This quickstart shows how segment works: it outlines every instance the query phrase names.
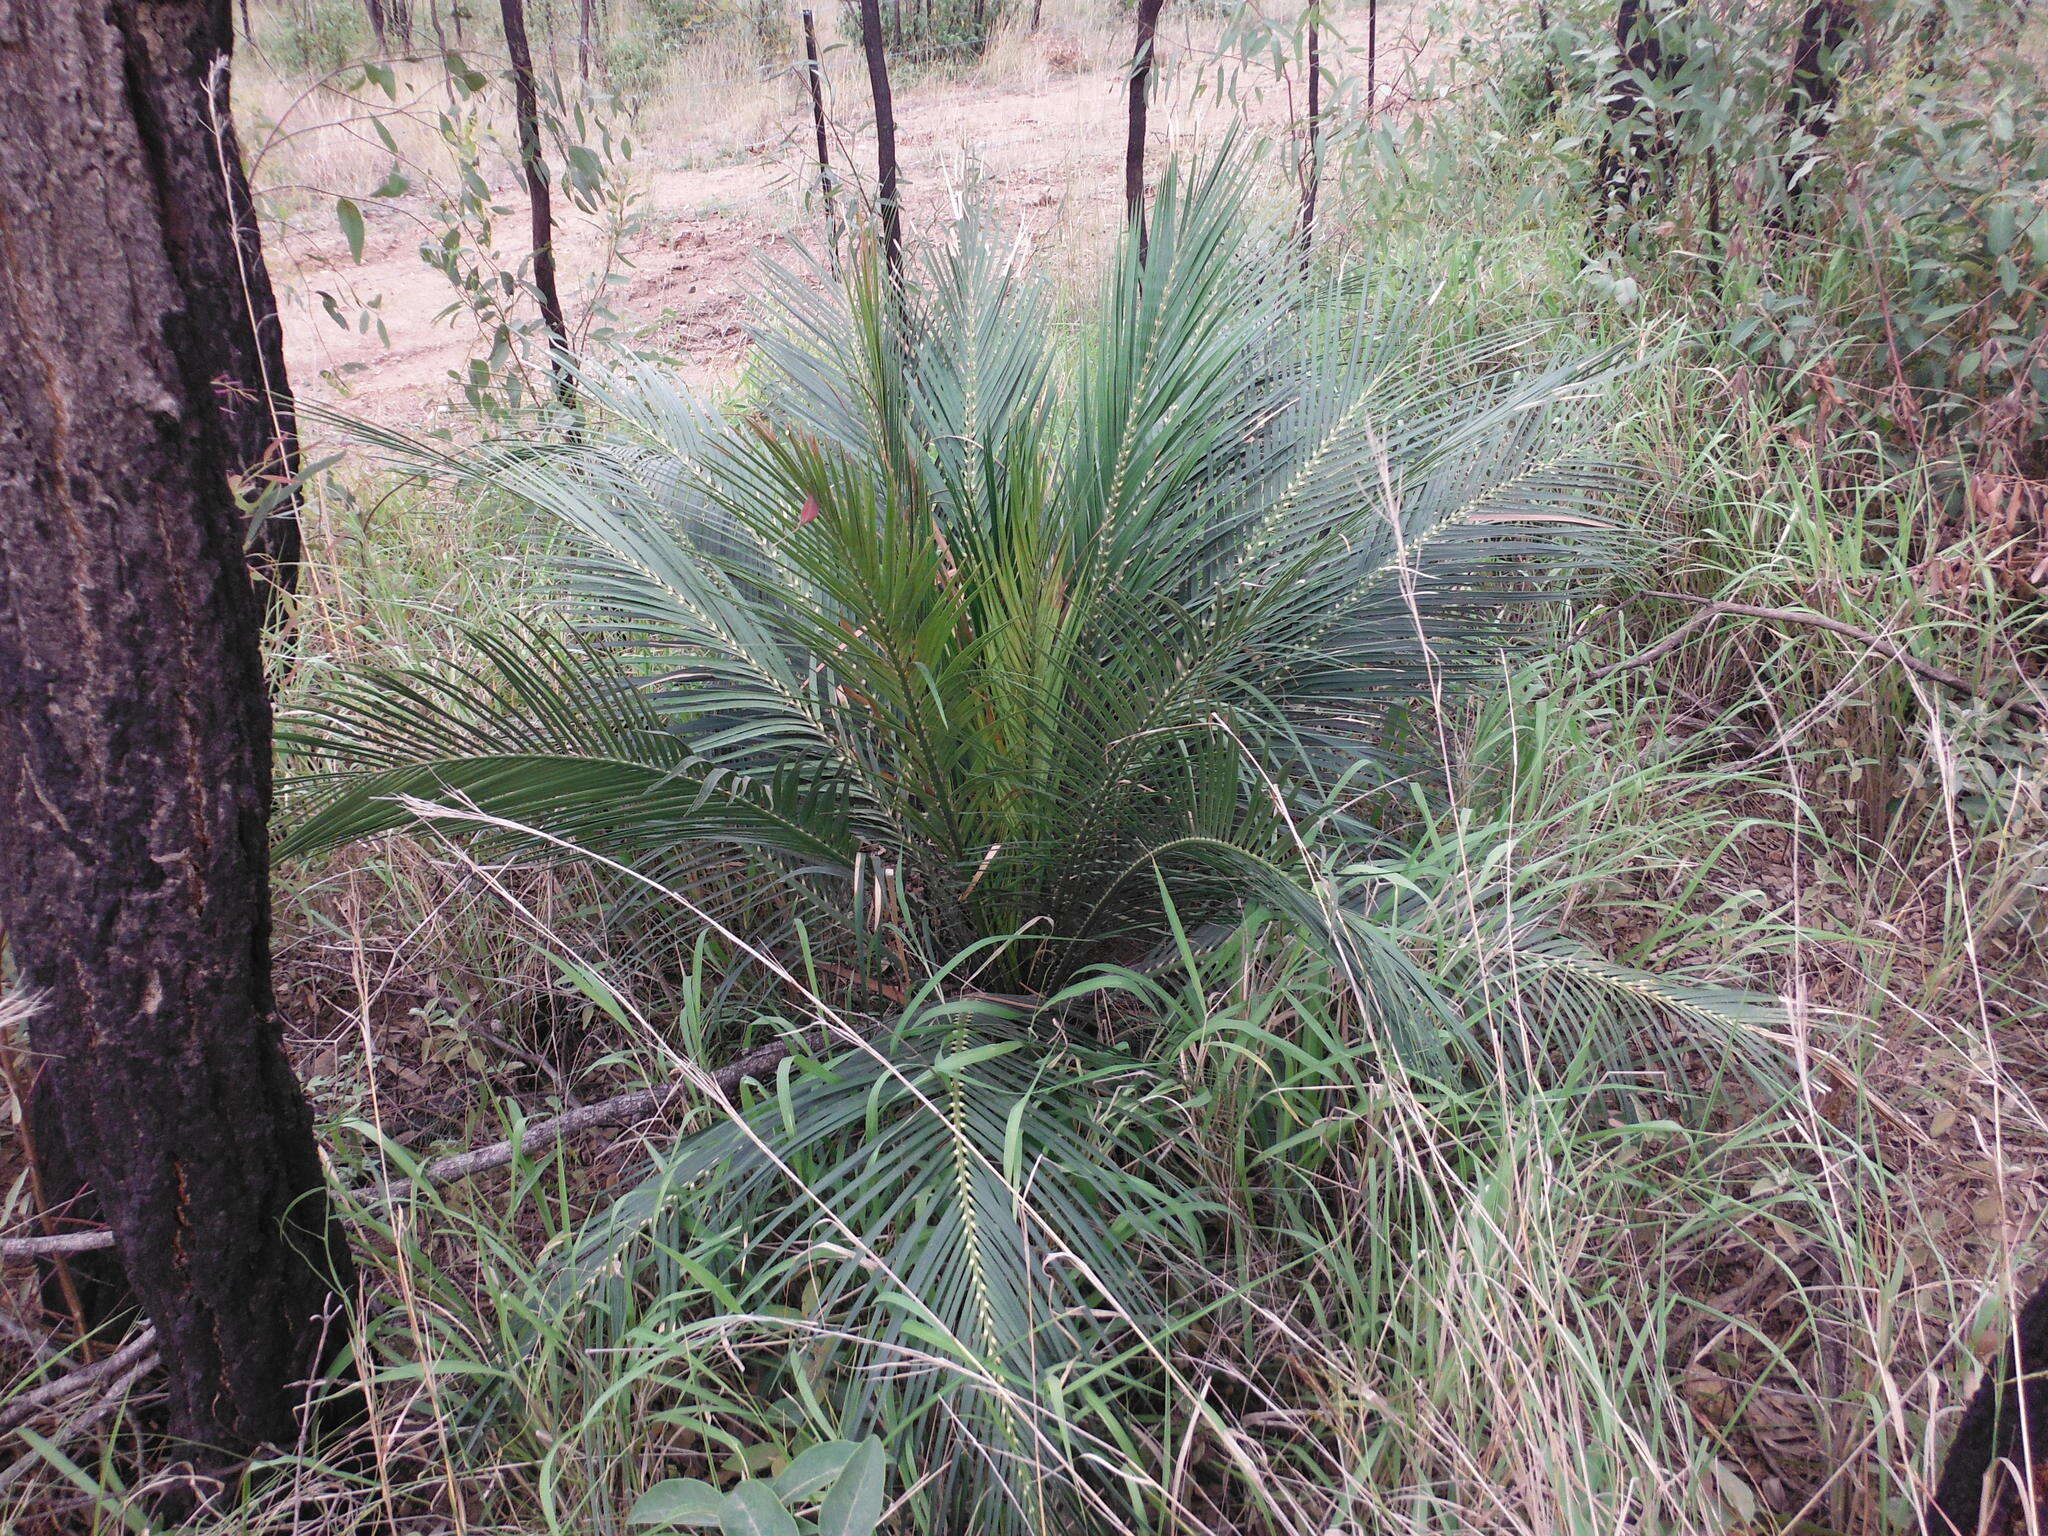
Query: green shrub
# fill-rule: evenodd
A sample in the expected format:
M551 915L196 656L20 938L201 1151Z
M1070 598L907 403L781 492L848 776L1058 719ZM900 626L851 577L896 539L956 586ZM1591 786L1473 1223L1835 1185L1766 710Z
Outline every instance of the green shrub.
M277 7L268 11L263 44L276 69L294 75L325 75L369 56L373 42L364 7L356 0L308 0L307 4Z
M891 57L917 64L979 59L987 52L1015 0L884 0L881 9L885 45ZM842 12L846 34L857 46L862 42L860 10L856 0L847 0Z

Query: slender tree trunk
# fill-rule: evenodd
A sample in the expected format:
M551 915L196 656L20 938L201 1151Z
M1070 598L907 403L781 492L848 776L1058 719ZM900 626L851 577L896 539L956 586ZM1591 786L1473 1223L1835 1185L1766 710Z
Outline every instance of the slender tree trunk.
M227 0L114 0L114 9L154 175L166 191L163 226L170 259L197 320L193 334L225 420L232 474L265 515L248 530L252 563L263 579L266 604L273 618L295 582L302 544L293 487L299 468L294 402L286 374L282 327L229 104L232 19Z
M1924 1522L1929 1536L2023 1536L2038 1528L2038 1517L2048 1513L2048 1283L2035 1291L2017 1318L2011 1336L1966 1409L1956 1431Z
M216 387L218 295L193 289L196 271L233 271L243 232L186 201L185 170L214 153L190 116L164 110L178 83L153 72L177 57L173 41L228 36L230 0L154 0L147 8L93 0L18 0L0 47L0 455L0 920L22 986L42 996L30 1041L41 1060L36 1141L70 1169L41 1168L47 1197L102 1216L116 1234L119 1274L159 1331L172 1429L211 1463L293 1435L302 1382L339 1341L331 1281L351 1282L346 1246L330 1216L308 1110L286 1060L271 1009L267 872L270 724L259 650L259 612L229 481L239 453Z
M1149 86L1154 60L1158 20L1164 0L1138 0L1136 41L1128 84L1128 112L1124 183L1128 226L1136 231L1138 260L1144 262L1148 243L1145 202L1145 163Z
M1307 65L1307 142L1300 224L1303 270L1307 271L1312 251L1320 173L1319 140L1321 121L1320 19L1312 9L1308 23L1306 41Z
M878 201L887 270L892 284L900 289L902 278L902 247L899 178L893 101L883 37L879 0L861 0L862 40L873 101L877 137Z
M578 63L579 79L587 86L591 78L591 62L594 26L594 0L579 0L578 31Z
M240 9L243 39L247 43L253 43L253 30L249 0L240 0Z
M1040 29L1042 18L1042 10L1043 0L1033 0L1030 27L1030 31L1034 34Z
M1378 103L1376 82L1377 78L1377 34L1378 0L1368 0L1366 65L1367 69L1367 117L1370 123L1376 116Z
M807 68L807 77L816 141L821 197L828 238L836 265L838 257L838 226L835 207L833 178L830 165L827 123L823 98L822 73L812 10L806 7L801 13Z
M530 202L533 281L543 322L550 336L551 366L557 400L566 411L575 409L574 360L558 287L552 235L551 193L541 146L537 89L525 23L523 0L501 0L501 12L513 79L518 147Z
M380 55L388 52L388 21L383 0L365 0L365 7L371 26L377 51Z
M1783 202L1772 209L1768 222L1774 233L1785 234L1797 223L1812 171L1819 158L1819 146L1833 127L1833 111L1839 96L1839 55L1856 15L1847 0L1812 0L1803 13L1789 71L1786 97L1781 115L1781 170Z

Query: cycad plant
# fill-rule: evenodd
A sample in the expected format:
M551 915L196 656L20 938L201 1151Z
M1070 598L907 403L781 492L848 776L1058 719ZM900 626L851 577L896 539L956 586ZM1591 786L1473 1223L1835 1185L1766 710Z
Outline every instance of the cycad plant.
M1092 313L1076 324L971 215L899 293L870 261L840 284L774 279L750 391L715 417L644 365L587 378L588 422L573 442L512 441L452 455L382 438L414 464L527 503L559 525L563 604L472 640L447 666L357 675L301 711L287 739L303 765L288 853L401 827L434 807L515 855L586 857L801 969L829 944L858 996L912 1000L871 1038L783 1069L767 1098L685 1142L583 1242L570 1277L615 1345L679 1307L714 1334L746 1318L790 1333L788 1381L846 1437L884 1433L927 1531L1132 1527L1171 1504L1157 1461L1192 1426L1129 1413L1175 1375L1143 1277L1146 1245L1194 1243L1203 1195L1156 1160L1155 1073L1082 1030L1088 966L1140 960L1255 898L1324 940L1357 999L1357 1029L1440 1043L1485 1022L1415 968L1387 915L1320 870L1320 848L1373 858L1380 792L1447 749L1452 703L1512 647L1545 634L1528 605L1564 593L1608 560L1620 480L1598 455L1604 362L1545 359L1537 334L1443 335L1424 293L1302 279L1295 251L1253 233L1235 163L1161 187L1145 257L1121 251ZM1491 913L1471 929L1518 943L1526 925Z
M1129 958L1160 937L1163 888L1195 919L1230 906L1259 868L1292 862L1303 826L1364 828L1369 793L1431 750L1448 700L1525 635L1513 611L1557 593L1601 559L1617 477L1597 458L1598 362L1531 362L1525 332L1453 341L1431 334L1426 304L1304 290L1285 259L1255 249L1228 163L1189 188L1168 181L1146 261L1119 260L1093 319L1064 327L1043 289L971 219L900 299L870 265L823 293L797 277L774 279L752 397L726 420L708 416L644 366L589 380L586 393L607 431L421 460L560 519L569 625L533 622L473 636L470 655L438 669L365 674L331 688L299 717L289 739L307 767L288 853L405 825L410 800L463 801L500 820L655 874L715 850L786 886L805 913L856 943L886 928L914 954L943 957L988 936L1016 936L982 972L985 989L1042 995L1092 961Z

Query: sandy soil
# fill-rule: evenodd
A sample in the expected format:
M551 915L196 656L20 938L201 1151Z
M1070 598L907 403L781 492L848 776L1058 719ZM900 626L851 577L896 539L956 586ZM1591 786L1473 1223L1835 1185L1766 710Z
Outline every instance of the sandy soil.
M899 143L912 226L938 223L971 173L1047 262L1069 266L1097 248L1121 218L1122 81L1112 68L995 90L981 85L938 85L907 91L898 99ZM817 242L817 214L806 210L798 177L808 173L798 150L777 145L713 169L687 169L692 147L649 144L635 158L646 194L643 232L623 252L630 264L611 302L629 338L679 356L692 380L711 387L732 380L744 353L743 312L762 259L789 255L791 238ZM296 244L276 275L295 301L285 304L289 366L299 394L392 425L421 426L446 410L453 389L448 376L478 350L476 326L465 318L435 321L454 296L447 279L418 258L419 226L399 216L375 222L363 263L352 265L340 240ZM1155 167L1168 151L1206 139L1225 120L1212 95L1195 101L1184 91L1154 109L1152 140ZM589 222L571 217L557 236L563 292L569 295L604 258L603 243ZM321 289L337 293L345 313L374 298L387 338L337 326L314 296ZM516 240L526 224L524 201L507 192L504 239ZM872 165L872 138L848 145L864 166Z

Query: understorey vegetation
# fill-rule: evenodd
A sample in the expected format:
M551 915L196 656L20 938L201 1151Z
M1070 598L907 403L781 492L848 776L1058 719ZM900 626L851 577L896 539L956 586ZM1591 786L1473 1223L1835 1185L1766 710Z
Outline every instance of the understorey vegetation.
M530 257L457 262L490 317L444 413L379 417L345 399L297 412L315 469L289 487L302 553L265 636L275 731L274 990L332 1203L332 1322L295 1430L209 1461L175 1439L176 1332L132 1305L86 1306L118 1221L42 1205L26 1109L0 1135L0 1522L20 1531L1091 1534L2009 1536L2035 1528L2030 1392L1998 1384L2048 1362L2037 1262L2048 1203L2048 321L2048 23L1990 0L1566 0L1440 16L1398 5L1083 9L907 3L880 13L902 114L1042 31L1117 28L1101 79L1133 126L1135 196L1104 170L1112 233L1055 271L994 171L939 194L800 86L781 100L804 159L782 190L802 229L750 271L742 363L713 388L602 302L544 321ZM623 146L636 104L739 22L647 2L530 17L540 102L529 155L464 11L408 12L411 35L470 26L439 134L457 152L462 253L516 243L490 180L540 174L626 230L637 152L576 160L577 133ZM349 12L261 7L302 75L368 52ZM0 1003L14 1103L27 1105L37 995ZM779 58L813 20L777 10L745 24ZM858 13L826 50L867 104Z

